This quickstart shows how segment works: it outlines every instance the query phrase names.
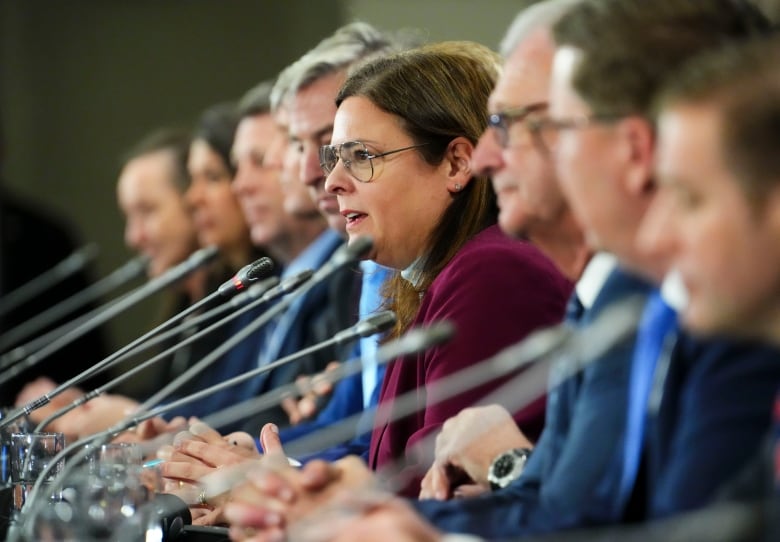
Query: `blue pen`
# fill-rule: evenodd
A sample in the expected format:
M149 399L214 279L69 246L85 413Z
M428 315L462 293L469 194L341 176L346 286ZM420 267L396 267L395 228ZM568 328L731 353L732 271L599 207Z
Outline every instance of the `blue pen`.
M164 460L162 459L155 459L146 462L142 464L142 468L146 469L147 468L152 468L157 466L164 462Z

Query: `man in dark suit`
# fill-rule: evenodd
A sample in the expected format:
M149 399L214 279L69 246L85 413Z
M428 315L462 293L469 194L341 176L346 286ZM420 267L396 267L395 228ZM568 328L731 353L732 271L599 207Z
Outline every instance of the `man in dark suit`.
M285 194L281 183L286 145L278 143L279 133L271 113L270 100L271 84L263 83L251 90L239 105L241 118L235 136L233 154L237 167L234 188L250 227L250 232L254 243L265 248L282 266L282 277L286 278L306 269L317 269L323 265L344 240L328 227L325 220L317 213L293 213L285 209ZM261 366L328 338L355 321L357 296L350 288L344 288L334 297L334 288L343 288L344 281L349 281L352 273L349 269L343 269L295 300L287 311L274 319L251 339L254 343L250 353ZM299 374L310 374L324 369L326 364L339 355L333 348L328 348L294 363L261 375L236 390L236 399L247 399L293 381ZM280 407L254 415L244 428L256 435L263 423L271 422L286 426L287 416Z

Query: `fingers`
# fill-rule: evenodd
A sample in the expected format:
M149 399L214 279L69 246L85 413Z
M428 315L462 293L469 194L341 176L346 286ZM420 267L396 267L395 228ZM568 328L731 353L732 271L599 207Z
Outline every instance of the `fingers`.
M239 447L223 442L216 444L205 443L195 439L183 439L175 442L173 449L179 453L195 459L210 466L215 467L238 464L250 459L258 459L260 456L253 444L251 448Z
M333 384L326 373L336 370L340 366L340 362L330 362L326 368L324 373L320 373L313 378L312 385L314 394L319 395L326 395L332 392Z
M278 511L242 503L231 502L225 505L224 516L231 525L242 527L251 527L257 529L279 528L283 526L284 516Z
M245 432L235 432L229 434L224 437L224 441L231 445L247 451L254 452L254 455L258 453L254 438L249 434Z
M229 534L231 541L246 542L283 542L287 540L283 530L278 530L258 532L253 529L243 529L243 535L231 527Z
M298 408L299 403L296 397L288 396L282 400L281 405L282 408L288 416L291 425L297 425L302 421L303 417Z
M488 492L489 488L483 485L479 484L465 484L456 488L453 492L453 497L458 499L463 498L473 498L481 495Z
M421 485L420 499L425 499L448 500L451 492L451 486L449 478L447 474L447 470L440 465L435 463L426 474Z
M297 406L299 415L302 419L306 419L311 417L315 415L318 409L318 396L313 394L308 394L299 401Z
M324 372L311 376L306 375L300 376L296 379L296 383L299 389L300 398L289 396L282 401L282 407L289 416L291 424L298 424L303 420L311 417L319 411L321 407L321 398L331 393L333 389L333 384L328 378L327 373L337 369L341 363L337 361L332 361L327 366Z
M172 433L184 430L188 424L183 417L177 417L168 422L159 416L145 421L138 425L136 429L136 434L140 440L150 440L166 433Z
M221 434L204 423L200 421L196 421L195 423L191 423L188 431L207 443L214 444L222 444L224 440Z
M316 491L322 489L339 477L338 469L334 465L324 461L318 460L308 462L301 470L301 474L300 481L303 488L312 491Z
M214 471L214 467L199 463L180 461L166 461L160 465L160 471L163 477L167 479L171 479L176 481L181 480L189 482L195 482Z
M419 500L424 500L433 499L435 493L433 487L433 483L432 478L433 476L432 471L436 468L433 465L426 473L421 481L421 488L418 497Z
M192 523L193 525L208 526L213 526L218 525L224 522L224 508L220 506L211 511L206 509L206 514L198 514L197 518L193 517Z
M265 454L271 456L273 455L284 456L284 450L279 435L278 427L274 424L269 423L264 425L260 434L260 441Z

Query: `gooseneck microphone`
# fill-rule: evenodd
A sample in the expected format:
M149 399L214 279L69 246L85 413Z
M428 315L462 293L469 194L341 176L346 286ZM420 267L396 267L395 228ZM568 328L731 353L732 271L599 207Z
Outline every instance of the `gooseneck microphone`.
M44 292L59 282L80 271L97 256L99 250L97 244L91 243L77 249L58 264L14 290L4 295L0 303L0 317L6 314Z
M341 245L326 263L312 275L311 279L301 287L292 295L285 297L252 322L240 330L200 361L188 369L145 401L139 408L139 412L143 412L166 398L174 391L193 378L219 359L228 351L241 342L289 307L296 298L302 296L342 267L356 261L363 255L367 253L373 245L373 241L367 237L357 238L354 243Z
M423 351L451 340L457 330L450 322L445 321L436 323L428 327L411 329L401 337L378 348L375 354L375 363L380 366L400 358ZM222 410L205 418L203 422L212 427L218 427L232 423L279 404L288 395L302 391L306 394L310 389L302 389L299 383L293 383L277 388L261 396L252 398ZM363 359L355 358L343 363L334 369L321 373L322 381L328 383L336 383L363 371ZM354 431L354 423L344 424L342 428L348 431L343 438L335 440L334 445L349 438ZM338 423L327 426L326 431L330 437L332 427L342 425ZM356 414L355 420L361 416Z
M145 271L148 261L145 256L137 256L127 262L107 276L91 285L4 333L0 337L0 352L39 332L85 305L97 300L111 291L140 276Z
M266 303L290 291L300 284L301 280L295 280L280 284L278 277L271 277L252 286L250 290L242 295L252 295L259 298L253 303L246 306L222 319L215 322L205 328L173 345L164 351L124 372L107 383L85 394L46 418L36 427L36 431L41 431L52 422L71 411L121 384L152 365L169 356L176 351L198 340L246 312L261 304ZM131 352L127 352L126 355L133 354L167 338L169 334L175 335L188 327L189 321L144 343ZM110 364L102 365L96 370L90 369L91 373L87 375L81 374L73 380L82 381L96 372L101 372L121 362L125 356L120 356L110 360ZM210 317L209 313L201 316Z
M0 370L11 368L0 376L0 383L5 382L90 331L140 301L180 280L217 257L217 248L212 246L198 250L183 262L125 295L98 308L79 319L77 325L66 324L48 334L53 339L38 351L32 352L26 344L16 348L0 357Z
M313 274L312 270L305 270L293 276L289 277L281 281L275 277L271 277L253 285L227 302L219 305L206 312L188 319L181 323L176 327L163 332L151 338L131 351L114 360L112 364L121 362L125 358L169 340L189 329L198 327L204 323L215 326L220 326L261 305L291 292L310 279ZM215 319L234 310L238 311L232 315L217 323ZM187 342L182 341L177 344L176 350L190 343L203 335L199 336ZM174 349L166 350L165 355L172 353ZM197 332L206 334L205 328Z
M215 293L217 296L228 297L245 290L249 285L259 279L267 277L274 268L273 261L267 257L263 257L245 266L240 270L230 279L224 282Z
M173 381L138 407L138 414L129 422L125 420L102 432L79 440L69 445L55 456L39 476L30 494L30 500L34 501L40 492L40 488L44 480L59 461L88 443L102 443L119 433L148 418L143 418L143 413L148 412L151 406L163 399L222 355L291 304L295 296L287 296L252 323L241 330L198 363ZM342 267L356 261L370 250L373 245L372 238L362 237L349 244L343 245L336 250L328 262L312 275L312 279L296 291L297 295L301 295L328 277ZM53 484L58 485L71 470L86 454L86 450L79 450L60 472Z
M633 296L604 310L600 316L583 328L574 329L566 325L559 325L532 333L524 340L503 350L494 356L440 379L426 387L426 403L421 407L418 389L411 390L376 408L376 414L391 423L485 383L528 367L546 374L545 366L551 362L550 358L564 356L573 358L567 378L584 369L635 331L637 318L645 301L642 296ZM353 437L355 424L364 413L359 413L285 445L285 452L288 457L329 448ZM223 468L198 480L208 499L223 493L245 478L248 470L254 467L252 463ZM202 421L211 426L229 423L252 412L268 409L267 394L222 411ZM397 359L403 362L408 352L400 351L397 345L417 330L412 330L396 342L389 343L377 351L377 360L380 364ZM402 470L403 464L398 463L383 468L380 474L390 492L396 487L393 482L403 487L405 481L393 476ZM352 361L322 375L329 382L334 382L360 371L360 361L355 370ZM522 373L504 385L506 390L513 389L512 404L517 404L516 395L529 397L528 386L523 385L527 373ZM534 399L545 389L546 378L530 397ZM505 392L503 400L510 396Z
M506 405L508 396L513 398L512 405L522 406L516 398L525 395L529 402L537 398L537 391L546 389L547 379L546 361L562 356L576 357L577 363L571 363L570 373L561 377L566 378L583 369L621 341L635 330L636 317L641 311L644 301L642 296L628 298L604 310L601 315L585 327L578 330L566 324L557 325L531 333L524 340L501 351L492 357L444 377L426 386L426 406L443 402L471 389L526 368L529 368L501 388L507 390L500 399L491 401ZM325 430L306 435L284 447L289 456L329 448L351 438L354 434L354 427L363 414L359 413L328 426ZM395 398L391 404L379 405L376 409L377 415L392 422L417 412L421 409L418 390L414 389ZM533 378L528 378L528 372L539 368L541 387L534 388L531 394L524 392L530 386L522 382L537 383ZM393 357L400 359L400 354Z
M380 347L375 354L375 362L380 366L397 359L410 359L406 357L445 343L452 339L456 332L454 325L447 321L441 321L424 328L417 328L407 331L403 336ZM251 399L223 410L204 419L203 422L212 427L232 423L247 416L279 404L283 398L300 390L298 383L292 383L270 391L262 396ZM208 498L221 494L228 490L236 483L244 479L248 469L252 468L252 463L243 463L238 465L220 469L218 475L207 475L198 481ZM358 414L349 418L350 422L343 421L332 424L312 434L312 438L306 437L296 440L293 445L306 439L310 442L331 442L335 444L347 440L354 435L355 420L361 416ZM354 358L323 374L323 378L326 382L335 383L361 372L364 364L360 358ZM328 446L322 446L312 449L322 449ZM334 428L338 434L332 433ZM289 451L289 445L284 448Z
M125 423L130 427L137 425L143 421L197 401L203 398L251 379L297 360L305 356L328 347L347 343L357 338L366 337L389 330L396 323L396 315L391 311L383 311L370 316L339 332L331 338L293 353L280 359L214 385L170 403L148 411L139 416L128 419Z
M216 255L216 248L210 247L196 252L185 261L127 295L92 318L64 335L46 347L13 366L0 375L0 382L6 381L39 362L47 356L66 345L138 301L172 284L212 260ZM99 372L117 357L143 341L142 337L72 379L62 384L50 392L11 413L8 417L0 421L0 429L23 416L47 404L66 389ZM175 317L185 317L191 310L187 309ZM169 321L157 326L163 328L169 325ZM157 328L156 328L145 335L155 334Z
M216 291L156 327L96 364L21 408L27 414L49 403L51 399L68 389L99 373L104 371L117 364L127 355L139 350L145 341L213 301L217 297L227 297L233 295L268 273L273 269L273 263L268 257L263 257L241 269L233 278L227 281ZM39 425L37 430L40 430L53 420L99 395L111 387L124 381L170 353L191 343L206 334L206 330L200 334L189 337L157 356L129 370L110 383L78 399L71 404L56 412ZM271 282L276 283L275 277Z

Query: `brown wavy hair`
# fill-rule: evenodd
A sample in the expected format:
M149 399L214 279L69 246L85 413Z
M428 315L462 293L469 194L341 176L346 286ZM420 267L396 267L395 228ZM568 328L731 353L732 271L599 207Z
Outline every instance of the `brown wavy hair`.
M358 96L366 98L382 110L399 118L403 129L415 143L428 143L416 150L428 164L437 165L444 161L449 143L457 137L464 137L476 145L487 124L487 101L499 75L500 59L498 55L480 44L462 41L441 43L421 47L369 62L350 75L337 96L337 106L349 97ZM409 327L418 312L422 295L441 271L468 240L488 226L496 223L498 212L495 195L487 177L475 175L462 191L452 194L452 201L429 236L426 253L417 264L419 279L414 286L397 273L384 285L385 306L397 313L397 324L390 337L397 337Z

